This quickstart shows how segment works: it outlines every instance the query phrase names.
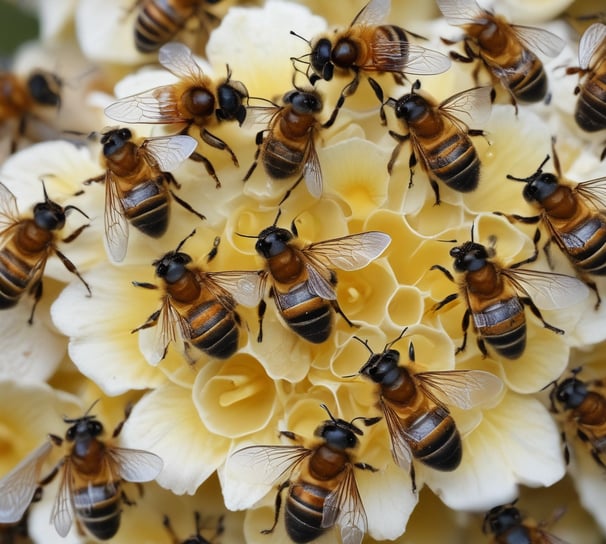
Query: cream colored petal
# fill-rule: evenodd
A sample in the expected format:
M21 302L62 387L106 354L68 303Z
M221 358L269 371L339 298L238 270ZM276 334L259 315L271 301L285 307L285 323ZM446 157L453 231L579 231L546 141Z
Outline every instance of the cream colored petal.
M218 361L207 363L198 373L193 390L193 399L200 418L210 431L231 438L243 436L263 429L272 418L276 407L275 386L257 360L246 354L237 354L225 362Z
M165 384L150 393L137 403L121 434L123 444L127 447L149 450L163 458L164 468L156 480L161 486L178 494L192 494L216 469L224 460L229 444L228 440L209 431L201 421L191 400L190 391L173 384Z

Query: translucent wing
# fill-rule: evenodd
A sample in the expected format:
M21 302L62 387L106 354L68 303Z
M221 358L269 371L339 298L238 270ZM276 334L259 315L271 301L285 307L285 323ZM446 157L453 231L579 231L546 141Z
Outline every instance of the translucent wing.
M174 343L178 351L184 354L188 352L189 339L191 338L191 330L187 322L172 305L169 296L164 296L155 331L152 349L152 357L149 361L150 364L157 365L165 357L168 346L171 342Z
M51 441L47 441L24 459L10 472L0 480L0 523L16 523L21 519L31 502L37 488L43 464L52 449Z
M120 196L118 192L118 186L112 174L108 171L105 180L105 195L104 218L105 243L107 251L114 262L121 262L125 256L127 251L129 234L129 227Z
M597 178L578 183L574 188L575 191L586 200L590 202L597 210L606 210L606 177Z
M350 25L358 24L356 25L376 25L382 23L389 13L391 6L391 0L370 0L360 11L356 16Z
M313 197L320 198L323 190L323 178L319 159L316 151L314 139L314 134L311 134L307 147L303 173L308 190Z
M259 271L225 271L214 273L206 273L207 278L212 281L208 283L214 283L218 289L232 297L240 304L249 307L253 307L258 305L263 295L263 289L264 285L263 276Z
M395 410L381 396L380 399L380 404L388 429L391 442L391 450L394 461L397 465L408 472L412 461L412 454L409 446L408 435L404 429L402 421Z
M469 409L482 403L494 400L504 388L501 379L491 373L479 370L452 370L446 371L425 372L414 374L413 378L427 395L442 404L452 405L465 409Z
M518 269L502 269L502 274L507 277L518 290L528 295L539 308L550 310L565 308L584 300L589 294L588 287L575 277L556 273L517 268Z
M148 162L162 171L170 171L176 168L193 153L198 144L197 140L187 135L175 135L163 137L149 138L144 141L141 146L141 150L147 155Z
M579 44L579 64L582 69L588 69L590 65L592 58L601 46L606 43L606 25L599 23L590 25L581 38Z
M440 104L439 108L445 114L463 122L467 127L481 128L487 122L491 112L492 107L491 96L491 87L486 86L472 88L454 95L445 100Z
M178 107L178 99L173 85L168 85L159 87L120 99L109 106L105 110L105 115L110 118L121 122L128 123L173 124L186 122Z
M247 114L242 126L246 128L260 127L258 126L268 127L274 118L284 107L277 105L271 106L247 106Z
M50 519L58 533L62 538L68 534L72 524L73 516L73 506L72 502L73 498L72 481L73 483L72 468L71 462L68 456L64 463L60 482L57 495L53 504Z
M562 38L544 29L518 25L511 25L512 29L519 40L532 51L538 50L545 55L551 57L557 56L564 48L565 42Z
M360 544L367 530L367 518L355 479L353 466L349 463L342 474L342 479L334 490L327 495L324 503L322 521L322 527L329 528L336 524L340 527L341 537L343 544Z
M182 43L175 42L171 42L162 46L159 50L158 59L160 64L176 76L180 78L190 78L199 79L205 77L200 67L196 62L190 49Z
M439 8L449 24L457 26L473 23L475 22L477 18L484 16L485 12L476 2L475 0L436 0Z
M15 197L13 194L4 184L0 183L0 234L4 232L8 228L9 228L15 223L19 221L19 213Z
M303 254L311 261L325 267L329 263L336 268L349 271L357 270L366 266L380 255L391 242L391 238L388 234L377 231L369 231L311 244L302 250Z
M395 41L383 40L373 45L373 54L380 62L365 64L364 68L368 70L403 72L407 74L422 75L431 75L445 72L451 65L450 59L445 55L436 51L408 42L406 42L406 55L402 56L402 41Z
M313 450L298 446L277 445L275 446L249 446L236 451L230 456L228 462L230 471L237 473L239 478L248 483L255 484L264 484L271 485L282 479L288 473L292 472Z
M108 449L108 454L116 468L116 472L125 480L131 482L147 482L155 479L163 468L163 462L161 458L155 454L142 450L113 447Z

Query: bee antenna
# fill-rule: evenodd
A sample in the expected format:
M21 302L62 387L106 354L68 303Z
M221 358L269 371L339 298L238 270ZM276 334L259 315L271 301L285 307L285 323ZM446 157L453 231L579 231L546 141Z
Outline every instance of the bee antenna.
M358 341L364 345L370 353L372 355L374 355L374 352L370 347L367 339L363 340L357 336L353 335L352 338Z
M411 341L409 345L409 352L408 350L409 360L413 363L414 363L416 359L415 358L415 354L414 345L412 341Z
M48 196L45 184L45 181L43 177L41 175L39 178L42 184L43 189L43 193L45 201L45 203L48 203L50 200Z
M278 211L273 223L272 222L272 226L276 226L277 223L282 213L282 212L281 208L278 208ZM293 221L294 223L294 220Z
M398 336L393 340L385 344L384 351L386 351L391 348L391 346L397 342L403 337L406 332L408 328L409 327L404 327L403 329Z
M76 210L78 212L86 218L90 220L90 217L84 212L79 208L73 205L69 205L65 207L64 206L63 212L67 215L68 212L72 210Z
M352 419L349 423L352 429L356 434L363 435L362 430L355 426L354 422L361 419L366 427L373 425L382 419L380 416L369 418L359 416Z
M418 79L412 84L411 89L411 94L413 94L420 89L421 85L421 81Z
M445 239L437 239L436 241L444 243L457 243L459 242L455 239L443 240Z
M300 39L306 43L311 46L311 41L305 38L292 30L291 29L290 34Z
M196 229L193 229L190 234L180 241L176 249L175 248L175 253L179 252L182 247L188 239L194 236L196 232Z
M237 232L235 232L236 235L241 237L248 238L258 239L258 236L256 235L248 235Z
M68 418L67 416L63 416L63 421L66 423L75 423L83 419L91 419L95 417L96 416L91 416L89 415L92 410L95 406L101 399L99 398L94 401L86 411L82 417L78 418Z
M321 405L320 403L320 407L326 411L331 421L335 423L336 424L338 424L338 422L334 417L330 411L326 404L322 403Z
M537 169L532 175L525 178L520 178L507 174L506 178L514 181L518 181L527 183L527 182L531 181L542 173L543 166L547 163L550 158L550 156L548 153L545 158L541 163Z

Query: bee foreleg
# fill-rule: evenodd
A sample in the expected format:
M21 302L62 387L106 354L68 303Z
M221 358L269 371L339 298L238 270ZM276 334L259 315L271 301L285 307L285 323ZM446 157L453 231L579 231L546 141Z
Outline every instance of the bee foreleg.
M89 285L83 278L78 271L76 267L65 255L55 248L55 253L63 263L67 270L77 276L87 289L89 298L92 295L91 290Z
M519 262L513 264L508 267L512 269L514 268L518 268L519 266L533 262L537 259L539 254L538 243L540 239L541 234L539 228L537 228L533 237L534 251L533 255Z
M212 177L215 182L217 189L221 187L221 184L216 174L215 169L210 160L205 157L197 152L193 152L188 158L196 162L202 162L208 174Z
M275 513L274 522L271 528L262 530L261 533L264 534L271 534L274 530L277 524L281 507L282 501L281 495L282 491L290 486L290 482L291 481L287 480L280 485L277 492L275 504Z
M227 143L222 140L205 129L203 129L200 134L203 141L212 147L221 150L225 150L231 157L233 163L236 167L240 167L236 156L232 150Z
M83 225L77 229L71 234L62 240L65 243L69 243L76 239L83 231L86 228L90 226L90 224L87 224Z
M267 306L264 300L261 300L258 306L258 316L259 330L257 338L257 342L262 342L263 337L262 326L263 318L266 310L266 306ZM272 291L270 289L270 296L272 295Z
M470 322L471 311L468 308L463 315L462 322L463 340L460 346L457 347L455 351L455 355L465 350L466 346L468 330ZM483 341L479 336L478 338L478 347L485 357L487 354Z
M202 220L205 220L206 218L204 215L198 212L188 203L175 194L172 190L169 190L172 196L178 204L191 213L195 215Z
M536 317L540 319L544 327L558 334L564 334L565 331L552 325L545 321L539 309L534 303L530 297L521 297L520 299L523 304L529 307L532 312Z
M396 160L401 150L402 145L408 140L410 136L409 134L403 135L390 130L388 134L398 142L393 151L387 166L388 173L391 175ZM412 172L410 182L412 183Z
M508 221L512 222L517 221L526 224L534 224L538 223L541 218L541 215L533 216L523 216L516 214L506 214L502 212L495 211L493 214L505 217Z

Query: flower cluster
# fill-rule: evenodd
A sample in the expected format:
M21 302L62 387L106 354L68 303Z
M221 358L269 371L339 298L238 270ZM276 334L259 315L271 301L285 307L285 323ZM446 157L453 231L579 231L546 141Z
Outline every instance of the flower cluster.
M543 57L551 100L512 107L509 94L497 84L495 102L477 99L490 116L471 139L482 169L477 189L463 193L439 181L440 204L418 156L411 183L410 143L405 142L395 160L396 135L409 132L391 107L419 79L418 93L446 106L449 97L491 81L487 71L458 61L441 73L407 74L408 81L395 82L389 73L372 73L373 86L362 73L356 92L347 97L334 122L324 128L352 75L314 82L321 102L314 140L323 186L319 199L310 194L309 174L282 200L297 177L286 180L270 178L262 164L267 124L287 91L312 89L305 73L311 39L335 25L345 28L366 2L322 2L317 0L216 3L202 40L197 16L174 39L187 42L201 71L215 83L227 77L246 85L247 120L188 127L200 160L182 160L172 172L169 227L158 239L128 224L126 257L119 263L108 254L108 165L99 141L118 121L103 114L108 105L180 80L155 53L141 54L134 45L133 30L139 7L129 0L109 0L101 8L94 0L37 2L31 6L42 24L40 41L23 46L15 55L13 72L24 78L35 68L52 67L62 78L61 108L27 114L25 134L18 133L18 121L7 129L0 181L14 195L20 216L29 217L46 192L51 201L83 211L69 214L57 245L90 287L91 295L63 259L50 256L43 272L44 289L30 326L32 298L25 294L15 307L2 310L0 373L0 475L6 474L51 434L64 436L62 417L78 418L98 399L93 411L109 430L123 419L126 405L134 406L118 438L120 446L153 452L164 460L161 474L140 493L136 485L124 484L133 506L124 506L116 542L173 543L173 535L162 525L165 515L182 541L195 531L195 512L199 512L207 539L218 531L217 542L288 542L282 518L271 535L260 533L273 524L276 484L289 479L288 465L274 479L259 465L257 480L231 460L243 447L293 445L281 431L293 433L312 449L321 443L313 431L331 415L364 428L352 462L369 464L377 471L353 469L367 521L366 542L487 542L481 525L485 511L519 498L518 507L536 520L550 520L559 509L567 510L548 530L576 544L599 543L606 532L604 472L563 414L554 414L550 391L570 375L600 387L606 368L600 351L606 341L606 308L581 281L565 280L569 293L557 294L559 276L549 276L552 302L533 312L526 304L526 346L520 358L510 359L479 341L473 316L464 333L468 300L459 289L464 275L453 267L452 249L470 240L487 248L490 261L505 269L539 255L523 267L536 271L536 283L544 271L575 276L572 265L553 243L548 254L541 249L552 234L543 227L537 244L535 226L514 219L538 214L522 195L525 184L509 179L530 177L549 154L544 172L556 172L554 148L564 177L573 183L606 176L606 162L599 161L605 133L585 133L573 122L577 76L567 75L564 66L578 66L578 37L592 21L575 17L599 13L598 0L496 0L491 7L511 20L540 26L565 39L563 50L553 58ZM462 437L463 457L455 471L438 471L414 459L416 492L409 472L395 463L376 384L359 373L372 351L380 354L385 345L398 351L412 372L470 371L467 376L490 375L499 385L465 408L447 405ZM329 303L333 327L327 341L310 343L289 328L274 301L277 291L255 246L261 232L272 225L290 230L295 229L297 248L311 253L327 240L345 240L373 231L387 234L391 242L355 269L335 266L338 311ZM258 308L237 304L238 350L228 358L217 358L186 344L175 312L160 313L167 285L157 266L163 256L176 251L189 255L199 277L261 270L242 295L236 281L224 297L267 302L260 341ZM463 29L448 24L434 3L395 0L387 20L427 39L408 36L419 51L465 53L460 44L446 45L440 38L457 41ZM29 533L34 542L90 542L93 538L74 529L63 539L47 525L58 489L53 482L29 511ZM151 122L152 113L126 124L137 142L152 142L188 128L183 124ZM561 433L566 428L571 462L566 462ZM332 528L316 542L335 542L337 532ZM354 418L384 418L367 428ZM8 282L0 261L0 296ZM257 158L261 162L244 183L245 174ZM533 299L532 285L517 293ZM69 242L68 235L86 224L79 236ZM592 275L603 298L605 283ZM408 361L410 344L414 345L414 362ZM10 204L2 202L0 211L5 217ZM452 302L436 309L453 292Z

